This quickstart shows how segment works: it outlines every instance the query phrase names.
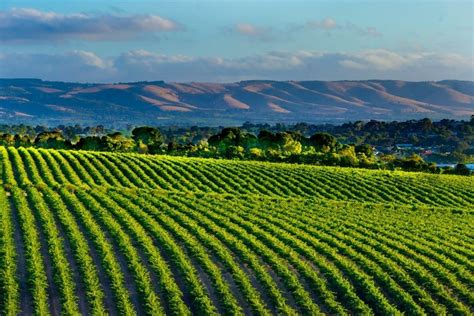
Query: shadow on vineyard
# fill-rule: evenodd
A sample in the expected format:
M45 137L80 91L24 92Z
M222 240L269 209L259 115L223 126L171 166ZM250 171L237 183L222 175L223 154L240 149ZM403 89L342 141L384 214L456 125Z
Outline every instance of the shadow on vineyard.
M474 280L472 258L474 252L472 235L474 196L474 179L469 177L260 162L27 148L0 147L1 170L0 209L0 262L1 276L0 309L8 314L26 313L63 314L295 314L468 314L472 313Z

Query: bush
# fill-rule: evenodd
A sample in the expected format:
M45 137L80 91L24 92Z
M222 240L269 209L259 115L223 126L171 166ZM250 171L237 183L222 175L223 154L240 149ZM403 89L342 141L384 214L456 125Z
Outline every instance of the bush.
M468 167L464 164L457 164L453 171L454 174L468 176L472 173L471 172Z

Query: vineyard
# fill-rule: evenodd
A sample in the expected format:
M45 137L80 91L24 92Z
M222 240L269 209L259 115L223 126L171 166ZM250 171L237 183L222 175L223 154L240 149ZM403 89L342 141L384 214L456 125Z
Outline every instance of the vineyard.
M0 311L5 315L30 314L100 314L251 315L296 314L404 314L411 315L440 314L472 315L474 311L474 178L470 177L270 163L127 154L0 147Z

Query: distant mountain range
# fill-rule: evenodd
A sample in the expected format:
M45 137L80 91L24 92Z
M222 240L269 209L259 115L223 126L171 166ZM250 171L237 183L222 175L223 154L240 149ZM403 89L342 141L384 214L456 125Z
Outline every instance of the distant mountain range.
M336 122L373 119L384 120L399 120L429 117L433 119L450 118L468 118L474 114L474 82L449 80L436 82L413 82L382 80L352 81L278 81L260 80L231 83L168 83L162 81L107 84L90 84L44 81L37 79L0 79L0 121L4 123L55 124L96 124L115 125L138 124L171 125L177 124L224 125L240 124L245 121L260 122L308 122L313 123Z

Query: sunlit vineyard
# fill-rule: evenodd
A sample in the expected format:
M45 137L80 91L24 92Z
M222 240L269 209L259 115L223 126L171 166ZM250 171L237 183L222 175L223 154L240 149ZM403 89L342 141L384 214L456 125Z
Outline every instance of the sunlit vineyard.
M267 163L110 153L67 151L0 147L0 311L7 315L26 314L174 314L178 315L199 314L268 314L450 314L469 315L474 313L474 181L472 177Z

